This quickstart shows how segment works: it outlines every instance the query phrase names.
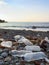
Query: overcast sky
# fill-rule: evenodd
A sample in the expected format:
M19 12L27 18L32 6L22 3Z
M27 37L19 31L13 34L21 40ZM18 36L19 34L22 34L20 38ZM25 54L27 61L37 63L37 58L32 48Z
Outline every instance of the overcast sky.
M14 21L19 22L17 21L22 22L28 22L26 21L31 22L48 22L49 20L49 0L0 0L0 19L2 19L6 20L10 22L10 21Z

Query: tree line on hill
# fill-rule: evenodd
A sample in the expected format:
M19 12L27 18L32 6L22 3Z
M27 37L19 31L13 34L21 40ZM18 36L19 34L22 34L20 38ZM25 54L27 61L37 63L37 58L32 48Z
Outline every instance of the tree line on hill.
M0 18L0 23L4 23L8 21L2 20Z

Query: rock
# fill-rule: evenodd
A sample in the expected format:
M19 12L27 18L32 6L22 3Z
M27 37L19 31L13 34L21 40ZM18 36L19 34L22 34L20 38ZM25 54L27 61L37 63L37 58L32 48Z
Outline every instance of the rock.
M10 64L14 64L14 62L15 61L11 60Z
M48 37L45 37L45 39L43 39L49 43L49 41Z
M0 41L4 41L4 39L2 38L0 38Z
M0 60L0 65L4 65L4 61L2 60Z
M10 64L8 65L12 65L14 64Z
M5 62L5 65L9 65L9 62Z
M11 61L11 57L6 57L4 61L8 62Z
M0 56L0 61L2 59L3 61L3 57L1 56Z
M12 41L3 41L2 43L1 41L1 46L11 48L12 46Z
M7 57L8 55L8 53L6 52L4 52L0 55L3 57Z
M2 51L5 52L9 52L9 49L6 48Z
M0 55L3 51L2 48L1 50L0 48Z

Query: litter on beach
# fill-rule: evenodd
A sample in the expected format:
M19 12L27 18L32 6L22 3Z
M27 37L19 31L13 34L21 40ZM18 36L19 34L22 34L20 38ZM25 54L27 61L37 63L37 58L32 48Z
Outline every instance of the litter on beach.
M23 55L22 56L24 60L24 61L31 62L29 61L34 61L42 59L46 61L48 64L49 62L49 60L44 53L45 52L36 52L32 53L27 53Z
M25 46L25 50L30 51L41 51L41 50L40 46L36 46L35 45L31 46Z
M37 43L33 45L33 44L30 39L28 39L25 37L21 35L16 35L16 36L14 36L15 41L7 41L7 40L4 40L0 43L1 46L3 46L1 47L2 49L0 50L1 56L3 56L6 64L6 61L12 62L12 59L14 63L17 64L17 62L20 63L20 65L23 65L23 64L21 64L21 61L23 61L29 63L32 62L32 65L33 63L35 64L34 62L36 62L36 61L41 61L37 63L41 64L43 62L44 65L44 61L45 61L45 65L46 63L49 63L49 60L47 54L44 53L42 50L42 47L40 45L38 46L38 43ZM45 41L49 39L46 36ZM41 43L44 39L41 40ZM45 44L44 42L43 44ZM2 48L2 47L4 47L4 48ZM47 45L47 42L46 45ZM35 40L36 41L36 39ZM13 48L11 49L11 48ZM7 50L7 49L9 49ZM7 51L9 51L7 52ZM43 60L45 60L43 61ZM40 44L40 43L39 43ZM49 46L48 46L49 47ZM3 49L3 50L2 50ZM45 51L46 52L46 51ZM6 57L6 58L5 58ZM13 58L14 58L14 59ZM16 61L16 62L15 61ZM27 64L26 65L27 65Z
M33 53L31 51L23 50L14 50L10 51L10 54L15 57L20 57L25 54L28 53Z
M13 53L11 53L13 57L18 57L25 61L29 62L39 60L44 60L48 63L49 63L49 59L47 57L44 52L30 52L26 51L26 53L23 49L23 51L19 50L21 51L15 50L11 51Z
M17 36L14 36L16 42L17 41L19 43L24 43L26 45L33 45L33 43L28 40L28 39L23 36L19 35L15 35Z

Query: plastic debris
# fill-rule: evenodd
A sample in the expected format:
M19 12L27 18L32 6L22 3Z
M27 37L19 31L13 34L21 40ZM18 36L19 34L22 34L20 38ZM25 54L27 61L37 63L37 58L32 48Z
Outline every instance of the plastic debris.
M25 50L30 51L41 51L41 50L40 46L36 46L35 45L31 46L25 46Z
M23 36L19 35L15 35L17 36L14 36L16 42L20 43L24 43L26 45L33 45L33 43L31 42Z
M24 59L24 61L31 62L29 61L34 61L42 59L46 61L48 64L49 62L49 60L44 53L45 52L36 52L32 53L27 53L21 57L25 58Z
M18 56L20 57L20 55L24 55L26 53L33 53L31 51L23 50L13 50L9 52L11 55L15 57Z

